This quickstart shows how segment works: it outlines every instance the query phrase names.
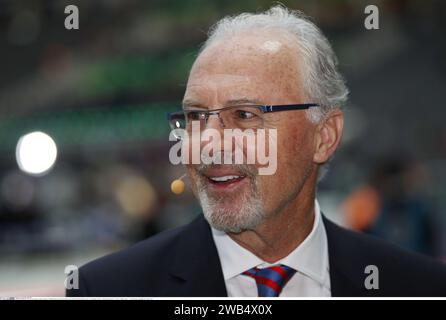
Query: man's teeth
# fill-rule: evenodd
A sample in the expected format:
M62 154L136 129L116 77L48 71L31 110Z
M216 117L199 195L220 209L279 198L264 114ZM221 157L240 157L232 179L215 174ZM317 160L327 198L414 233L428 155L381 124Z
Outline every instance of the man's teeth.
M214 177L210 177L211 180L217 182L223 182L235 179L241 178L241 176L231 175L227 175L229 176Z

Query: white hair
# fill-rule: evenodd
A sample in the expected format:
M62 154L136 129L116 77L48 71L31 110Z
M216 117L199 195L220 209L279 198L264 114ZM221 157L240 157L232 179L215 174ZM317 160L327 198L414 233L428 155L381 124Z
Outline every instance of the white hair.
M319 104L321 108L310 108L307 112L308 119L314 123L318 123L327 113L336 108L342 108L347 100L348 92L344 79L337 69L338 60L330 44L319 28L306 17L302 12L290 10L279 4L262 13L243 13L238 15L223 18L210 29L208 38L201 49L202 51L217 40L239 34L248 31L261 31L271 29L284 30L296 37L296 42L300 50L302 60L303 71L301 77L306 95L310 102Z

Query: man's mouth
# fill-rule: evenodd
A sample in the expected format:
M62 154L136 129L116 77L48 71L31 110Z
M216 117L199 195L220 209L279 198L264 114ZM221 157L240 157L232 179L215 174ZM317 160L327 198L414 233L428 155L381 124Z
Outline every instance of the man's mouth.
M235 188L243 183L247 176L241 172L232 168L218 167L216 168L212 168L203 173L204 176L209 183L210 186L218 190L231 190Z
M233 175L227 175L223 176L207 177L209 181L213 184L219 185L221 186L226 185L230 185L230 184L239 182L245 178L245 176Z

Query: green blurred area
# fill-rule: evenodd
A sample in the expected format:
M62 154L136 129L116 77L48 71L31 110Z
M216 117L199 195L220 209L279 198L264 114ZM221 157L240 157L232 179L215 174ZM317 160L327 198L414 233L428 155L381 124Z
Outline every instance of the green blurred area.
M14 149L19 138L28 132L37 131L42 131L52 136L60 148L72 146L92 146L104 144L135 142L149 142L153 140L167 138L170 130L166 120L166 113L180 109L180 105L173 103L161 103L145 105L121 106L106 109L102 108L93 108L78 110L65 110L58 112L41 113L31 116L29 115L0 120L0 148L8 152Z
M190 68L197 54L192 50L178 52L174 51L163 54L148 54L141 56L127 56L103 61L88 68L78 84L82 87L86 94L90 96L137 92L145 90L150 93L156 90L164 90L173 86L185 86L185 82Z

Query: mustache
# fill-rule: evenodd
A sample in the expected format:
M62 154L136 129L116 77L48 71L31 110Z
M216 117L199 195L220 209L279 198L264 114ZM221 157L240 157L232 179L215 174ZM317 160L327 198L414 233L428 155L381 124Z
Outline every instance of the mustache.
M236 153L229 151L222 151L215 153L211 156L205 154L201 154L201 158L202 162L199 164L193 165L199 174L204 176L210 169L214 168L229 167L233 170L237 172L241 175L252 178L258 175L258 169L255 165L241 164L235 164L234 158ZM228 162L230 164L224 164Z
M255 166L251 165L243 164L225 165L205 164L200 164L198 165L194 165L194 166L196 170L200 175L205 176L206 174L210 169L222 167L229 167L238 173L239 175L244 176L251 178L255 178L258 174L258 170Z

